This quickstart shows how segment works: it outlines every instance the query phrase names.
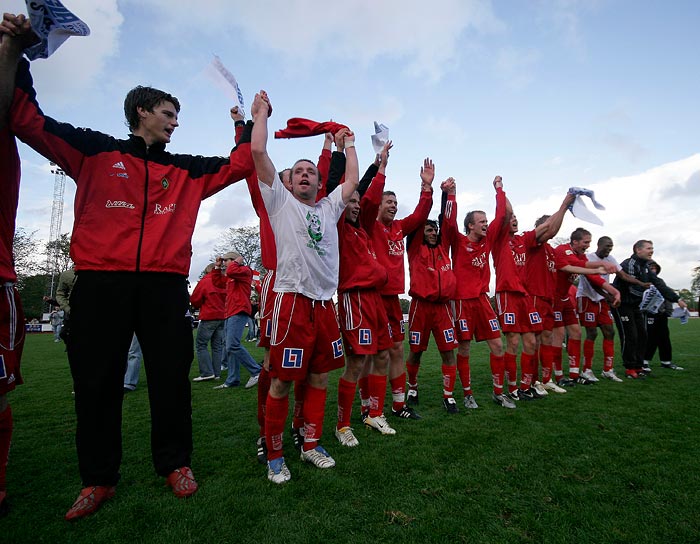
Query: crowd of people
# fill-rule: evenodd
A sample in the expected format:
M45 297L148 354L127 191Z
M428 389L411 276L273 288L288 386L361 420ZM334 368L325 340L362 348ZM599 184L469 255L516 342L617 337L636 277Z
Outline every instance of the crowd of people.
M618 265L611 257L612 239L600 238L595 256L586 256L592 233L578 227L567 242L554 248L548 243L558 232L575 195L566 194L559 209L522 234L500 175L494 179L495 209L491 222L481 209L466 212L460 233L456 181L449 177L434 188L435 166L430 158L423 159L417 178L418 205L408 217L397 218L397 195L385 187L392 143L387 141L361 180L353 130L339 123L303 123L293 129L297 135L327 134L318 164L302 158L287 169L277 169L267 152L270 99L263 90L255 95L247 123L236 108L231 110L237 142L227 158L169 154L165 149L178 125L179 100L166 92L140 85L129 92L123 104L130 134L125 140L53 120L39 108L24 50L36 39L27 18L5 13L0 29L1 241L0 273L7 296L0 299L2 371L0 375L0 505L6 505L5 472L13 419L6 395L21 381L22 320L11 255L20 173L15 136L59 166L76 182L75 221L70 245L76 278L70 293L70 340L66 343L75 394L77 452L82 489L65 517L70 521L90 515L115 494L121 460L121 422L125 368L131 343L138 338L148 376L154 466L179 498L189 497L199 489L191 469L192 431L190 369L194 356L187 285L191 239L200 202L244 178L260 223L262 263L267 271L261 285L259 343L266 351L260 366L240 343L251 309L252 271L234 251L216 259L193 293L192 302L202 308L196 344L200 382L220 377L222 356L216 350L224 336L229 374L220 389L238 385L240 363L250 372L249 384L258 385L258 456L270 481L280 485L293 477L285 462L284 437L293 387L292 438L302 460L325 470L336 462L321 442L330 372L340 369L335 437L344 448L360 444L349 422L358 390L363 424L386 436L397 433L388 418L419 420L419 382L420 363L432 333L442 360L442 405L448 414L479 408L471 383L470 342L487 341L495 404L506 409L598 380L593 370L593 345L598 327L604 333L602 376L616 382L611 307L618 316L625 376L633 380L645 376L645 329L639 304L644 290L653 284L666 300L684 305L649 267L654 245L646 239L635 243L633 256ZM105 292L119 293L124 318L106 328L97 319ZM411 304L406 324L399 300L405 285L404 257L408 257ZM429 220L435 192L441 195L439 221ZM495 302L489 300L490 257L495 267ZM461 403L454 398L458 377L462 387ZM569 292L577 277L581 277L578 294ZM562 360L565 340L568 363L566 375ZM581 358L581 325L587 329Z

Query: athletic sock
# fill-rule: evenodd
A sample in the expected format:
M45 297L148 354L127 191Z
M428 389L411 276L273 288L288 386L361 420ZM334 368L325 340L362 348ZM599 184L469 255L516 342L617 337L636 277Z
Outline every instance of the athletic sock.
M6 491L6 468L8 461L13 425L12 411L9 403L3 412L0 412L0 491Z
M603 368L604 371L609 371L613 369L614 363L614 356L615 350L614 345L614 341L605 339L604 338L603 342L604 367Z
M304 415L304 441L303 450L307 451L315 448L322 435L327 390L318 388L307 384L306 386L303 413Z
M364 414L370 407L370 400L371 394L369 382L369 376L361 376L358 381L358 388L361 405L361 410Z
M346 380L341 377L338 386L338 399L337 428L339 429L350 426L350 423L352 407L355 395L356 383Z
M517 388L517 358L515 354L511 354L506 352L504 355L504 361L505 379L507 380L508 390L510 392L514 392Z
M523 352L521 355L521 369L520 390L526 390L530 389L533 381L533 377L535 365L535 355Z
M552 376L553 367L553 359L552 346L548 345L542 344L539 349L542 372L541 378L542 383L546 383L550 381Z
M563 376L563 369L562 364L563 354L563 350L562 346L551 346L552 360L554 371L555 381L559 381Z
M406 363L408 386L411 389L417 389L418 384L417 379L418 374L420 366L420 364L410 363L407 361Z
M305 391L307 387L306 380L294 381L294 403L292 424L292 428L299 429L304 427L303 407L305 398Z
M263 366L259 375L257 396L258 404L257 416L260 429L260 436L264 436L265 432L265 408L271 381L269 371Z
M283 456L283 433L289 405L289 400L287 396L280 398L275 398L268 394L266 405L265 426L265 437L268 454L268 460L272 460Z
M457 370L462 384L463 392L465 397L472 394L471 385L470 366L469 362L470 358L469 355L464 356L457 354Z
M380 375L370 374L368 377L369 401L369 415L374 418L380 416L383 412L385 399L386 395L387 377L386 375Z
M498 395L503 394L504 359L504 356L497 356L492 353L490 355L490 364L492 376L493 390L494 394Z
M392 408L395 412L401 410L405 405L405 390L406 374L404 371L400 376L390 379L390 384L392 392Z
M456 380L456 376L457 370L456 365L449 365L443 364L441 367L443 379L443 398L453 397L454 388Z
M583 345L583 367L584 371L592 369L592 364L594 356L595 344L594 340L586 339Z
M569 378L574 379L579 378L580 370L581 339L575 340L569 338L567 341L567 350L569 362Z

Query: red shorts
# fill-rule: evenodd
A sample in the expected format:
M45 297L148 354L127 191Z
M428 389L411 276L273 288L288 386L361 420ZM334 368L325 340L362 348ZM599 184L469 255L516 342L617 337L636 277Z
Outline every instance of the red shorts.
M411 352L415 353L427 351L430 333L432 331L439 351L443 352L455 349L458 345L452 320L452 314L449 302L438 303L412 298L409 313L409 343Z
M555 326L553 304L552 299L538 296L534 296L532 297L536 311L538 312L542 321L542 329L545 331L551 331Z
M502 330L506 333L510 332L521 333L540 333L542 330L542 320L534 305L530 296L522 293L510 291L496 293L496 302L498 315Z
M273 291L275 274L275 270L268 270L262 280L261 286L260 303L260 337L257 346L270 349L270 337L272 326L270 319L272 312L275 295Z
M372 355L381 350L385 350L393 347L393 342L391 337L386 314L380 295L374 288L370 290L353 290L340 293L338 299L338 310L340 321L340 326L347 354L366 355Z
M344 366L343 349L335 307L332 301L315 301L300 294L292 293L276 293L271 321L272 325L270 339L270 375L284 381L296 381L305 379L308 373L326 373Z
M487 296L485 293L477 298L466 299L455 301L455 318L456 332L458 341L470 341L474 339L478 341L488 340L496 338L500 338L501 334L499 322Z
M382 295L381 298L387 315L391 336L393 342L401 342L404 340L405 330L405 324L398 295L392 295L386 296Z
M581 297L577 299L578 303L578 313L581 326L592 328L605 325L613 325L613 320L612 315L610 311L608 303L604 300L595 302L586 297Z
M16 385L21 385L23 382L20 371L20 365L25 336L24 316L18 291L14 285L10 283L4 285L0 284L0 394L4 395L10 391L14 390Z
M578 323L578 316L571 297L567 297L566 299L561 299L555 298L553 307L554 313L555 328L579 324Z

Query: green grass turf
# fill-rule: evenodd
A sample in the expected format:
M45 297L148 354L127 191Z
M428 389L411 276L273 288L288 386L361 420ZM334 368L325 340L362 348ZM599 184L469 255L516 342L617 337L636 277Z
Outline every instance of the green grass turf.
M360 447L344 450L333 436L338 370L331 375L323 443L338 462L335 468L323 471L301 462L286 436L286 458L293 480L282 487L267 482L265 468L255 460L256 389L212 390L213 382L192 383L195 452L192 467L201 487L189 500L177 500L152 469L149 445L149 413L144 372L138 389L124 399L122 478L115 497L92 517L70 524L62 518L80 490L74 442L74 417L70 375L62 344L54 344L51 335L28 336L23 361L25 384L9 395L15 417L15 431L8 469L10 515L0 520L0 543L121 542L158 543L187 542L315 543L414 542L578 542L700 543L699 412L696 393L700 390L700 319L683 326L673 319L671 326L675 362L687 369L683 373L661 369L655 360L653 375L644 381L603 382L507 410L491 403L486 345L473 346L472 371L478 410L449 417L442 408L439 358L433 343L424 357L420 377L420 421L390 421L398 431L396 436L382 436L354 423ZM594 370L599 374L601 357L599 349ZM249 348L259 360L263 351Z

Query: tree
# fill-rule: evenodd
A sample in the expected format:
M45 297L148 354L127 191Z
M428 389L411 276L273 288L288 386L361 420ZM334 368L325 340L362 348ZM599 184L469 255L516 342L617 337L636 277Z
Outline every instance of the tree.
M215 245L213 259L230 251L234 251L240 254L243 258L244 264L261 273L266 271L262 265L261 258L259 226L249 226L245 227L236 227L229 228L226 232L221 235L221 242Z
M63 233L58 240L53 241L46 243L45 250L47 257L55 263L55 271L57 275L71 268L73 264L70 255L70 244L71 240L68 233ZM50 269L45 271L50 274Z
M17 283L19 289L27 278L35 274L41 269L43 260L39 256L37 249L39 244L35 237L37 231L29 232L22 227L18 227L15 232L13 239L13 253L14 265L18 278Z
M401 308L403 314L407 314L409 313L410 305L410 300L405 298L399 298L399 300Z
M40 319L45 309L45 303L42 299L46 292L46 285L50 280L50 276L43 274L29 276L24 278L22 284L18 284L18 289L22 302L25 318L30 319L35 318Z
M685 301L688 306L689 310L698 310L698 301L696 297L691 290L685 289L679 289L678 293L681 299Z
M693 269L692 274L692 281L690 290L696 298L700 296L700 266L698 266Z

